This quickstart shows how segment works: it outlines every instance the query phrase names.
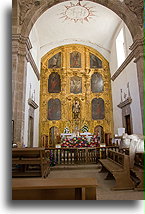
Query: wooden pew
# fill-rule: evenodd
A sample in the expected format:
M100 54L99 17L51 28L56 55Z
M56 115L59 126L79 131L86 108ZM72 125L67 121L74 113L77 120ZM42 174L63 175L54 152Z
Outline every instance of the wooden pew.
M108 153L108 155L106 159L99 159L100 164L101 162L102 168L100 172L108 172L106 179L111 179L113 174L114 179L115 177L116 185L111 189L114 190L123 190L132 189L134 188L134 184L130 177L130 171L129 160L129 156L112 150L109 150Z
M144 153L136 153L135 156L135 160L133 168L131 168L131 172L133 172L139 180L140 181L136 184L135 189L138 190L144 190Z
M48 153L46 153L44 148L13 148L12 151L12 177L47 177L49 173L50 169L49 164L49 160Z
M45 178L47 179L39 178L13 178L12 181L12 200L96 200L96 187L97 185L96 178Z
M136 153L135 156L134 160L134 164L133 168L130 169L130 172L132 180L135 182L135 189L138 190L144 190L144 153ZM120 151L123 153L127 155L129 155L129 150L128 148L124 148Z

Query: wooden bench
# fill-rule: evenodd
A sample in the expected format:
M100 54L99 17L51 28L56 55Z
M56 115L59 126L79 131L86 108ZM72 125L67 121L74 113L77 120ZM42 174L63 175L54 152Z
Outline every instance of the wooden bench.
M131 178L130 177L130 171L129 160L129 156L115 151L110 150L109 149L108 154L106 159L99 159L100 164L101 162L102 168L100 172L108 172L106 179L107 180L112 178L112 176L115 178L116 184L112 189L113 190L121 190L132 189L134 188L134 184Z
M136 153L135 155L135 159L133 168L131 168L131 172L133 172L139 180L138 184L137 182L135 188L137 190L144 190L144 153Z
M136 153L135 156L134 160L134 164L133 168L130 169L130 172L132 180L135 182L135 189L138 190L144 190L144 153ZM129 155L129 150L128 148L124 148L120 151L123 153L127 155Z
M13 178L12 181L12 199L15 200L96 200L96 187L97 185L96 178L45 178L47 179L39 178Z
M44 148L13 148L12 151L12 177L38 177L46 177L48 176L50 167L49 166L49 158Z

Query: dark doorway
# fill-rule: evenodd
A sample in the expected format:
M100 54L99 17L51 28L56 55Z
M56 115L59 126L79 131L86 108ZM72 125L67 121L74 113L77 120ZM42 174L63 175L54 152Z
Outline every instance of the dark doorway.
M34 121L33 117L30 116L29 119L29 136L28 134L29 140L28 139L29 144L29 147L33 147L33 131Z
M130 115L126 115L125 118L126 128L126 132L128 135L132 134L131 127L131 122Z

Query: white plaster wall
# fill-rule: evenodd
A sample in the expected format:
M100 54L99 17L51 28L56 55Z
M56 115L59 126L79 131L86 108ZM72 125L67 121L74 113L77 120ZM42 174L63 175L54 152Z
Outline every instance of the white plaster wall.
M115 80L111 82L112 88L113 109L114 127L114 133L118 134L117 133L117 129L122 126L122 110L116 106L121 102L121 94L120 90L121 88L123 92L122 94L127 93L127 83L129 82L131 98L132 98L131 109L132 115L133 129L133 133L140 134L142 134L142 127L141 114L139 96L139 90L138 86L137 73L136 65L132 60L129 64ZM131 35L128 29L125 25L124 23L121 23L116 32L112 41L111 55L110 58L110 66L111 76L114 74L118 67L117 66L117 60L116 45L115 43L117 36L121 29L123 27L125 39L125 51L126 57L130 52L129 48L133 42L132 39Z
M29 38L32 46L31 51L30 49L33 58L37 66L39 71L40 71L40 44L38 32L36 26L34 25L30 33Z
M30 83L31 85L31 94L35 91L35 102L37 103L38 107L39 105L40 89L40 81L38 81L38 80L35 73L34 74L33 68L32 68L30 63L27 63L27 70L26 89L26 95L25 112L24 131L24 143L27 147L28 143L28 125L29 109L28 100L30 96ZM41 63L40 54L40 46L38 33L36 27L34 26L31 31L29 37L32 46L31 51L30 49L33 58L40 73L40 61ZM38 146L39 144L39 107L36 110L34 110L34 123L33 146Z
M116 15L113 11L99 4L89 1L81 2L82 14L80 18L80 12L74 12L74 16L72 13L72 18L66 17L62 13L66 14L69 9L73 7L72 1L66 1L68 2L63 2L56 5L52 7L48 10L43 13L35 23L33 27L38 33L41 51L41 57L43 56L52 49L62 45L69 44L80 44L87 45L98 50L108 61L110 58L110 46L112 37L118 25L121 21L120 17ZM89 12L88 17L88 21L85 20L85 12L83 15L83 8ZM77 0L73 0L75 6L78 2ZM78 18L78 20L74 22L76 15Z
M52 42L45 45L40 48L40 54L42 58L47 52L48 52L55 48L65 45L72 44L79 44L83 45L88 46L95 49L96 50L107 60L109 61L110 59L110 53L111 53L110 51L95 43L88 40L84 40L79 38L77 39L75 39L71 38L73 39L68 39L60 40L56 42Z
M28 121L29 109L28 100L30 96L30 83L31 85L31 95L34 90L35 90L35 101L37 104L39 106L39 102L40 87L39 85L40 83L37 78L30 64L31 63L27 63L27 72L26 89L26 95L25 112L24 130L24 143L26 147L28 144ZM39 107L36 110L34 110L34 130L33 141L33 145L34 147L39 145L39 112Z
M139 94L139 89L138 84L137 73L136 64L132 61L127 67L126 69L127 79L130 85L130 91L132 100L131 107L132 116L133 124L133 132L137 134L143 134L141 114L141 110Z

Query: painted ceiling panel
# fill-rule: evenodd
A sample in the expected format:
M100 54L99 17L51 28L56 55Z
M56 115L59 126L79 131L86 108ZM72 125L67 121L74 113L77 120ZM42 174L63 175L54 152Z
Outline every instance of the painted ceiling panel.
M121 20L116 14L107 8L101 5L88 1L67 1L62 3L61 3L52 7L44 13L41 16L36 22L34 26L38 34L41 52L41 56L43 55L51 49L61 45L72 43L76 43L85 44L99 50L98 51L108 59L111 46L111 40ZM30 35L31 38L31 32Z

